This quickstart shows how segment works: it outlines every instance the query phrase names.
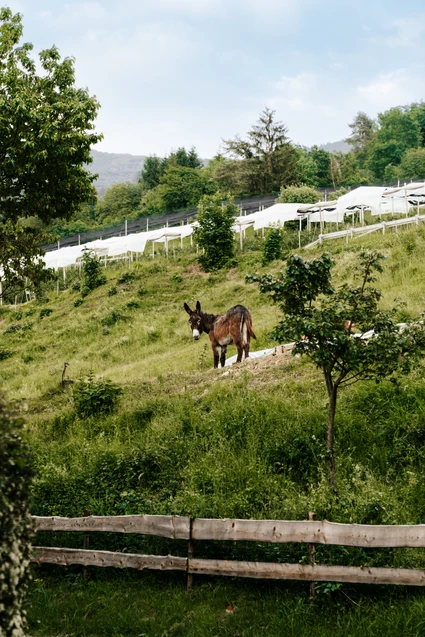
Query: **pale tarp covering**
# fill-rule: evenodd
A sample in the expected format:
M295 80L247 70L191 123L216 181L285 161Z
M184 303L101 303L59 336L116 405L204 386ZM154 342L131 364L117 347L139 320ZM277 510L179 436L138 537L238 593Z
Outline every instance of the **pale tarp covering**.
M255 213L256 217L254 224L254 228L255 230L267 227L273 224L280 224L282 227L286 221L299 221L298 209L303 205L298 203L283 204L279 203L259 212Z
M275 347L270 349L266 349L254 352L250 352L249 358L255 359L270 355L271 354L275 351ZM237 361L237 354L225 360L225 366L230 366Z
M167 241L185 238L193 234L193 224L187 224L187 225L169 228L165 228L162 236L154 241L161 243L165 243Z
M344 211L340 211L335 208L334 209L318 211L311 213L309 217L310 222L319 222L322 220L323 222L338 223L343 222L345 213Z
M337 211L343 211L352 210L358 208L370 209L373 214L379 214L387 212L392 212L386 210L388 203L383 197L384 192L386 191L386 187L375 187L361 186L341 196L337 202Z
M61 267L65 267L76 264L78 258L82 256L85 245L81 245L79 246L65 247L54 251L48 252L42 258L47 268L52 268L56 270Z

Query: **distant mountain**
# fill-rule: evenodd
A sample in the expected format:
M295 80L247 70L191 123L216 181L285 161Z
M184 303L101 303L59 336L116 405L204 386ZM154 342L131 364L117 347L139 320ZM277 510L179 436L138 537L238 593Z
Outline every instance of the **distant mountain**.
M90 172L100 174L94 184L100 197L102 197L107 189L115 184L128 182L135 183L137 182L144 164L146 156L137 156L129 154L120 154L103 152L92 150L93 163L88 166Z
M337 152L348 153L351 149L350 145L343 140L340 140L340 141L329 143L320 146L318 147L328 152Z

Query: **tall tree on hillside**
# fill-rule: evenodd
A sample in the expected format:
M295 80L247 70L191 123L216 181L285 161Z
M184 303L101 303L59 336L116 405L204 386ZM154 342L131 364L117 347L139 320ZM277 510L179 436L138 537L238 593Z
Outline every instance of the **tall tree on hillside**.
M332 185L332 179L330 167L331 160L330 157L330 153L324 150L317 147L318 146L313 146L310 151L309 154L314 163L316 167L315 173L316 181L316 187L323 188L328 187Z
M334 447L336 406L340 389L362 380L378 380L388 379L397 372L408 373L425 353L425 326L420 320L399 330L395 319L397 308L385 312L380 306L381 293L372 284L376 279L376 274L382 271L382 255L376 252L363 252L360 256L355 281L335 288L330 271L335 265L330 254L326 253L310 261L305 261L296 254L288 259L285 273L248 277L248 281L258 281L262 292L268 294L282 309L285 317L273 331L274 338L280 342L296 341L292 354L307 355L323 374L329 401L328 410L327 443L329 475L331 487L336 488L335 454ZM360 337L372 330L373 334L366 339Z
M144 163L143 168L141 172L139 181L144 191L150 190L158 186L160 182L160 179L164 173L166 165L164 161L156 156L152 155L147 157Z
M366 113L359 111L356 115L353 121L348 127L352 130L351 135L344 140L352 146L354 153L362 153L366 148L368 144L372 141L377 129L377 124L372 118L368 117Z
M106 225L111 225L119 223L123 223L125 219L135 219L140 213L140 207L142 192L141 184L125 183L123 184L116 184L107 189L103 198L96 206L96 219L99 224Z
M13 274L28 276L28 280L35 282L41 272L36 266L30 278L31 264L37 264L41 251L26 253L26 246L19 242L21 218L36 216L45 223L54 218L69 218L84 203L97 197L92 183L96 177L87 170L86 165L91 162L90 148L102 137L94 131L94 122L99 106L97 100L89 95L88 90L75 87L74 61L70 58L61 59L56 46L39 53L39 65L31 58L32 44L20 44L22 30L21 16L3 7L0 11L0 149L0 261L6 270L3 279L7 279L9 267L6 237L12 225L17 228L15 247L22 260L15 264Z
M184 147L181 147L174 151L166 158L165 163L165 167L175 166L179 166L188 168L199 169L203 167L202 161L197 154L196 150L193 146L188 152Z
M238 136L231 140L223 140L224 152L230 156L245 163L249 162L255 170L252 178L251 191L259 193L276 191L283 185L293 183L295 176L295 167L297 160L297 155L287 136L287 127L281 122L275 121L275 111L265 108L260 115L258 121L247 134L248 139L242 139Z

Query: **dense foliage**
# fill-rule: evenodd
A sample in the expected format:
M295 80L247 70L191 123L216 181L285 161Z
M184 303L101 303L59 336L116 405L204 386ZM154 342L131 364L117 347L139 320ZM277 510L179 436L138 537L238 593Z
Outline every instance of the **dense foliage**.
M122 389L117 385L107 380L96 380L92 371L89 376L75 384L73 391L73 400L76 414L81 418L107 414L112 412L116 406L122 393Z
M81 289L81 293L83 297L88 295L92 291L106 282L106 277L102 270L102 265L98 256L94 253L90 251L86 251L83 255L82 260L82 273L83 275Z
M31 290L43 277L38 258L42 253L38 246L45 239L39 225L56 217L68 219L87 201L96 197L92 183L95 178L85 167L91 160L90 149L101 137L92 130L99 106L96 99L90 96L87 90L75 87L74 62L72 58L61 59L56 46L40 51L37 63L31 56L32 44L20 42L23 32L21 16L4 7L0 11L0 106L2 114L0 125L0 261L5 268L5 287L13 287L18 279L27 279L27 287ZM31 217L39 221L30 230L22 231L22 219Z
M232 201L223 202L219 195L203 196L200 202L197 216L196 218L198 225L194 232L194 238L203 252L198 259L205 271L217 270L225 266L230 264L234 255L234 234L232 229L238 210Z
M279 304L284 314L284 319L273 331L273 335L279 342L294 341L293 355L305 354L322 370L329 399L327 448L329 456L330 479L332 486L336 487L334 455L334 428L337 399L339 389L362 380L372 379L377 380L390 379L395 372L408 373L420 360L425 352L425 327L421 320L399 329L395 319L398 307L384 312L379 306L381 292L371 285L375 280L375 272L382 272L382 254L374 252L361 252L357 269L358 284L345 283L336 289L331 278L331 270L335 265L330 254L326 253L315 259L306 261L297 255L290 256L284 274L248 277L250 281L258 281L261 292L271 295L274 302Z
M28 572L30 560L30 542L32 534L32 527L29 511L29 495L32 472L30 465L28 451L18 432L18 424L12 420L6 409L5 405L1 402L0 407L0 636L5 637L25 637L25 614L22 608L24 596L28 581Z

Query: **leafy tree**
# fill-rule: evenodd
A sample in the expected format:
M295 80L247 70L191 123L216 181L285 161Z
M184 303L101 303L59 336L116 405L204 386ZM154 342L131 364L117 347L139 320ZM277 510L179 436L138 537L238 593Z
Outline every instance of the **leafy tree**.
M320 149L316 146L313 146L309 154L315 165L315 186L321 188L329 187L332 183L332 179L330 169L330 153L322 149Z
M223 140L225 154L239 160L243 163L249 163L254 170L255 177L251 183L251 192L271 192L278 189L283 184L292 183L294 180L297 157L295 150L289 141L287 134L287 127L281 122L275 122L275 111L265 108L260 115L258 121L247 134L248 139L244 140L237 136L234 140Z
M13 421L6 409L5 405L1 402L0 407L0 635L7 637L25 637L25 614L22 607L29 576L30 554L30 543L32 535L32 527L29 509L30 485L32 474L28 451L19 434L19 423Z
M84 254L82 259L83 263L82 271L83 275L83 283L81 289L82 296L87 296L92 291L106 282L106 277L102 271L102 266L100 261L96 254L90 251L86 251Z
M356 115L353 121L348 127L352 130L351 135L344 140L352 146L354 153L359 154L363 154L368 145L374 137L377 130L377 124L373 119L368 117L366 113L359 111Z
M378 114L379 128L376 137L378 144L388 144L393 143L404 150L421 146L421 133L418 121L413 117L409 107L395 107L383 113Z
M394 378L395 372L408 373L425 353L425 327L423 322L414 323L400 330L395 321L397 306L389 311L382 310L379 305L381 294L372 284L376 280L375 273L382 271L382 255L376 252L362 252L356 275L356 282L352 284L346 283L336 289L331 278L331 270L334 265L331 255L326 253L308 262L295 254L288 259L286 271L276 276L269 274L259 277L251 275L247 280L259 282L261 292L269 294L275 303L279 304L284 314L284 319L273 331L272 336L280 342L295 341L293 354L307 355L323 373L329 400L328 412L327 443L330 484L336 489L335 458L334 452L335 420L338 392L342 388L362 380L380 380ZM372 330L373 334L366 339L360 337Z
M304 185L299 186L292 186L282 187L278 198L275 202L279 203L315 203L321 200L322 196L320 192L311 187Z
M216 189L215 184L208 183L204 177L202 170L177 165L169 167L161 179L161 196L167 211L195 207L198 203L202 195L210 193Z
M97 224L110 225L123 222L126 219L135 219L140 213L140 208L142 189L141 184L125 183L116 184L107 189L103 199L98 202L96 210Z
M304 147L296 147L296 163L294 168L295 176L295 182L301 184L313 187L317 187L317 166L309 150Z
M421 148L409 149L402 157L399 169L399 177L405 179L425 179L425 148Z
M24 219L16 223L9 221L4 222L0 227L0 251L2 266L0 270L0 298L12 303L15 296L27 290L37 291L43 283L53 279L55 275L52 270L45 269L45 265L41 257L41 251L39 246L40 240L48 240L51 236L44 233L40 233L39 229L31 227Z
M159 185L160 179L164 173L166 165L165 161L153 155L146 158L141 174L139 182L142 186L142 190L151 190Z
M234 224L235 219L238 214L238 209L231 200L223 204L220 194L214 194L216 195L204 196L199 203L198 212L196 219L199 225L195 228L194 235L195 240L203 252L199 259L203 269L207 271L216 270L226 266L231 262L235 255L234 246L234 237L232 228Z
M70 58L61 59L56 47L40 51L38 66L31 56L32 44L20 44L23 29L20 14L14 15L10 9L3 7L0 11L0 108L2 115L0 119L0 263L7 266L9 255L7 240L11 226L6 223L18 226L20 218L35 216L46 223L55 218L69 219L73 213L79 210L81 204L95 198L95 192L92 183L96 177L85 168L91 161L90 148L102 137L93 131L93 123L99 107L97 100L89 95L87 90L75 87L74 61ZM28 275L34 259L43 253L36 250L33 241L31 250L27 252L27 243L17 227L14 248L22 260L15 259L15 275L23 277ZM40 270L37 266L29 278L29 283L37 281Z
M175 151L171 153L169 157L165 161L166 167L173 166L180 166L188 168L198 169L203 167L202 160L198 156L195 148L193 146L188 153L184 147L180 147Z
M397 166L399 165L404 152L405 148L395 142L378 143L378 142L373 145L368 161L368 166L375 178L381 181L385 179L386 173L386 168L388 165Z
M266 238L263 245L263 256L262 260L263 266L275 260L282 258L283 246L283 229L279 227L271 229L267 234Z

